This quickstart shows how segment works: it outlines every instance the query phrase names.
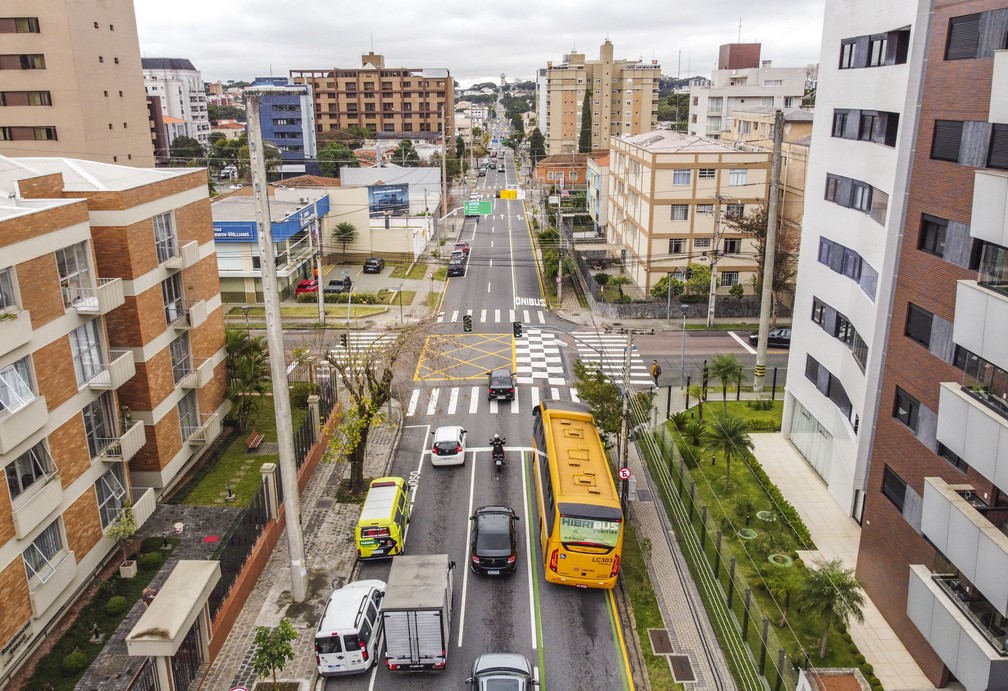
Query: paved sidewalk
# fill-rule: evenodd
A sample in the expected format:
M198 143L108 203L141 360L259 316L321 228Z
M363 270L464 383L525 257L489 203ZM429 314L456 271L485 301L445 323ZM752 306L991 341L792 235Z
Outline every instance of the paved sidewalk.
M307 681L315 679L316 673L313 639L322 609L333 589L349 581L356 562L353 532L360 510L359 504L340 504L333 501L340 481L349 475L349 466L344 463L329 463L322 461L301 496L301 506L305 548L309 570L309 596L305 603L292 603L290 595L290 572L286 532L282 535L231 631L220 653L208 671L199 688L209 691L225 690L237 686L253 688L256 678L251 666L256 626L275 626L286 616L300 635L294 646L295 656L282 673L282 679ZM369 432L364 477L376 477L384 475L394 453L402 423L402 410L397 402L393 402L391 419Z

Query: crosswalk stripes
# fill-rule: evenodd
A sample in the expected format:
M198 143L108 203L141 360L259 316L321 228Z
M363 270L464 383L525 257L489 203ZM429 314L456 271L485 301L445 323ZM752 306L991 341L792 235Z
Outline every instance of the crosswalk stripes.
M437 319L437 323L455 323L460 321L463 314L470 314L475 322L489 324L513 323L519 317L523 318L523 323L527 326L535 322L541 325L546 324L545 312L541 310L531 311L527 310L517 311L513 309L504 311L500 309L491 310L483 309L479 311L478 317L471 311L453 310L450 314L446 312L441 313ZM501 318L507 316L506 322Z
M530 327L521 338L514 339L516 371L520 385L538 383L544 380L547 385L560 386L566 383L558 341L553 333Z
M396 334L380 332L351 332L348 336L347 347L338 346L330 348L329 357L336 362L343 363L365 351L374 348L380 349L394 342Z
M627 336L622 334L608 334L593 332L574 332L578 356L583 362L596 364L604 374L617 381L622 381L625 362L625 351L627 343ZM632 386L650 387L654 383L649 369L635 349L631 354L629 378Z
M406 409L406 417L421 415L429 417L444 417L467 413L471 415L486 414L494 415L505 414L520 415L524 409L526 400L532 409L543 400L570 400L574 402L580 402L576 392L573 388L554 386L519 386L515 400L509 401L487 400L484 386L437 386L429 388L416 388L411 392ZM468 411L466 411L466 401L468 397Z

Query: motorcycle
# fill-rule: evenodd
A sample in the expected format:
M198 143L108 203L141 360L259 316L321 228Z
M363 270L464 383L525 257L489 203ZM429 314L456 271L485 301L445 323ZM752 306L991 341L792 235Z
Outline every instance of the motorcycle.
M504 446L507 439L496 436L489 441L492 447L492 459L495 464L495 469L499 472L505 461L504 456Z

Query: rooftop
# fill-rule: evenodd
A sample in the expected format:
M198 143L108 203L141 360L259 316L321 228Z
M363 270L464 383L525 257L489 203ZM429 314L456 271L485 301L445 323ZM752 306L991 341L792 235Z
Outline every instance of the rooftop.
M622 141L655 153L712 153L733 152L738 151L733 147L716 140L690 134L665 130L656 130L636 135L622 138Z
M152 58L142 57L142 69L161 70L186 70L198 72L189 59L179 58Z
M256 219L255 200L253 196L229 196L215 201L211 205L212 220L216 222L227 221L248 221ZM306 203L299 202L281 201L270 195L269 199L270 219L274 222L279 222L305 207ZM325 195L306 193L306 197L310 203Z
M783 109L784 122L813 122L814 109L792 108ZM774 115L776 108L768 107L757 107L751 108L734 109L733 113L733 118L737 118L740 114Z
M13 192L15 181L28 178L61 173L64 181L63 190L71 192L123 191L180 177L201 169L193 168L144 168L67 158L52 158L42 157L16 158L0 156L0 191Z

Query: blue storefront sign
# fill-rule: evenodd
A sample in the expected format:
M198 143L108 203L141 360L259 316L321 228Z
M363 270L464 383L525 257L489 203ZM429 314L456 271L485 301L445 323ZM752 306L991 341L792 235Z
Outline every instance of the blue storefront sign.
M257 230L255 221L219 221L213 223L214 237L214 242L229 242L240 243L257 242Z

